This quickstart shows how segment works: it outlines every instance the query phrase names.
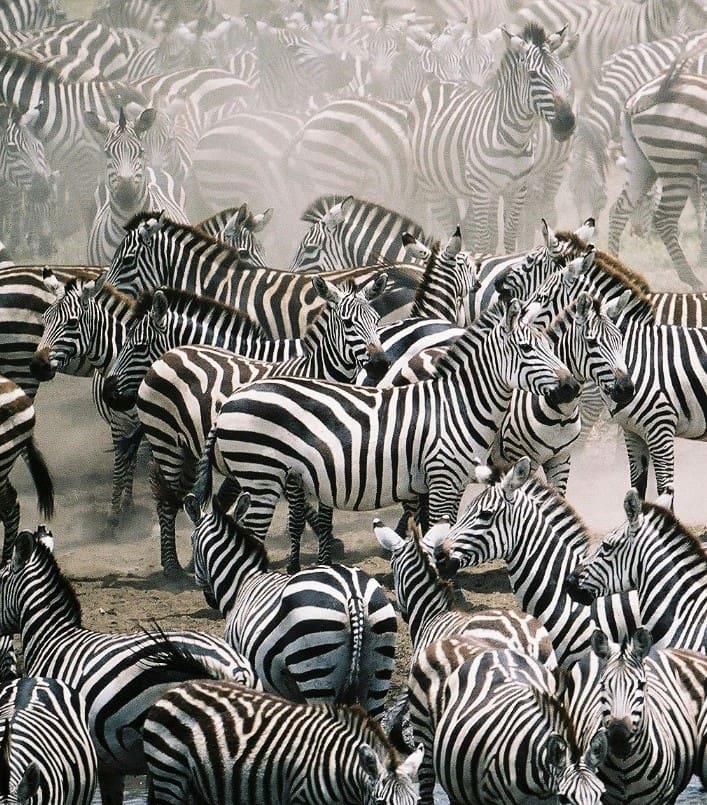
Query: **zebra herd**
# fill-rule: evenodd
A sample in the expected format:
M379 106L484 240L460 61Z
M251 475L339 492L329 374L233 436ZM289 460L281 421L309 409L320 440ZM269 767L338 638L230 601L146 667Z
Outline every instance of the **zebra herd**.
M146 775L149 803L338 803L431 805L440 786L452 803L673 803L695 775L707 788L707 552L683 521L685 493L676 483L676 439L707 438L707 293L704 288L707 184L707 12L701 0L425 0L409 10L401 0L242 0L230 14L218 0L102 0L86 19L69 19L57 0L10 0L0 5L0 222L8 248L0 253L0 516L4 529L0 587L0 801L122 805L126 775ZM89 630L46 525L28 529L9 473L22 455L46 521L64 504L51 477L60 438L38 448L34 424L48 415L42 389L58 373L90 378L94 404L110 429L113 469L102 538L111 541L133 527L134 475L146 453L165 585L196 586L223 620L223 635L154 625L131 632ZM624 524L597 541L573 506L573 453L594 433L616 430L625 444ZM635 228L653 226L687 292L659 290L617 254L630 216ZM467 611L460 586L463 570L503 559L516 607ZM370 546L390 556L390 572L356 568L339 510L371 516ZM678 220L689 199L694 208L700 255L695 265L678 238ZM284 571L271 568L266 545L282 521L290 550ZM576 229L556 229L556 198L574 198ZM317 539L317 565L302 567L301 541L308 526ZM182 509L192 523L189 558L176 551ZM59 248L67 263L16 265L12 254L47 257Z

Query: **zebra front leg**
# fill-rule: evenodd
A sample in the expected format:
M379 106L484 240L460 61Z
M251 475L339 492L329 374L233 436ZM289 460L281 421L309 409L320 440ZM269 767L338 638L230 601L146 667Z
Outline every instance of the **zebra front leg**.
M0 487L0 517L2 520L4 528L4 538L2 556L2 562L4 563L11 557L19 527L20 515L20 506L18 500L17 492L10 482L8 478L5 478Z
M543 468L548 485L552 486L558 494L564 497L566 493L567 484L571 465L571 453L568 451L557 453L543 464Z
M293 471L289 471L286 476L285 489L285 496L288 506L288 530L290 545L290 554L286 569L289 574L293 574L299 572L301 568L300 561L300 555L301 539L307 517L307 504L305 492L303 487L301 475ZM315 532L318 532L319 520L317 513Z
M344 549L342 540L334 540L333 535L333 508L321 503L319 504L319 530L318 537L319 541L318 558L318 564L331 565L333 556L339 560L344 558Z
M111 411L110 416L111 436L114 454L112 476L111 509L107 525L107 530L112 533L119 525L122 512L127 511L132 507L133 481L139 446L143 432L135 414L131 412L127 414L120 412Z
M696 291L702 290L702 284L689 264L678 239L678 220L685 206L692 186L671 184L669 188L663 188L659 202L654 214L654 225L657 233L667 249L678 277Z
M507 253L513 253L516 249L517 238L521 213L524 205L528 187L525 182L518 186L514 186L512 190L503 194L503 228L504 248Z
M624 440L627 452L629 465L631 486L637 490L641 498L645 499L647 489L650 455L647 444L640 436L630 431L624 430Z
M661 428L650 432L647 436L647 445L653 464L656 479L657 495L662 498L661 503L673 511L674 499L674 467L675 445L675 429Z
M102 805L123 805L124 797L124 786L125 780L123 775L107 769L99 763L97 776Z

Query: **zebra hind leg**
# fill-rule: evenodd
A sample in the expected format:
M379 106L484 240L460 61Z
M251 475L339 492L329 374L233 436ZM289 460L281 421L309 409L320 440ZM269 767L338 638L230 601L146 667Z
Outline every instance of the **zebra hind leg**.
M307 504L301 476L297 473L291 470L286 474L285 489L285 496L288 506L288 531L290 542L290 553L287 565L287 573L292 574L297 573L301 569L300 562L300 553L301 539L307 517ZM316 525L318 528L318 516Z

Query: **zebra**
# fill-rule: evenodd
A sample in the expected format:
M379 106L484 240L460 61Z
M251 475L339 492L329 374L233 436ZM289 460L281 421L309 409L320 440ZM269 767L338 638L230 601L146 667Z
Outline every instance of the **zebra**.
M598 601L591 606L573 603L561 581L581 559L590 544L587 528L569 504L550 487L530 477L531 462L524 456L506 472L476 470L479 480L485 479L491 483L469 506L449 532L435 552L440 572L449 577L465 566L483 564L495 558L505 558L510 582L519 608L539 619L549 631L559 664L566 665L582 656L589 647L593 630L599 626L617 640L633 632L640 621L639 599L634 593Z
M4 3L0 11L0 28L4 32L46 28L59 24L66 19L66 13L61 7L59 0L19 0L18 2Z
M4 684L0 690L0 718L4 723L0 748L0 798L5 802L53 802L65 805L90 805L96 785L97 758L88 727L85 701L70 686L58 679L33 677L19 679Z
M563 802L600 803L604 788L596 773L597 745L590 746L588 755L577 744L567 713L557 697L557 683L552 672L528 656L508 649L483 652L466 660L447 677L434 728L433 760L438 779L452 802L473 805L491 805L498 802L511 803L527 802L529 798L545 799L553 795Z
M660 199L653 215L656 230L667 250L679 278L695 291L703 290L704 282L689 265L678 240L677 224L690 192L699 176L700 166L707 158L707 77L681 71L682 62L676 62L664 73L641 87L627 100L621 122L622 143L626 158L627 176L624 188L610 209L609 250L618 254L620 238L629 212L651 187L657 178L661 181Z
M285 270L243 266L234 250L191 227L173 222L166 217L145 213L137 216L128 224L125 238L116 252L105 280L122 292L135 297L141 292L167 286L194 291L240 309L261 326L271 338L289 338L301 336L324 303L312 284L312 275L301 276ZM399 266L364 267L327 273L326 279L338 285L344 281L365 282L381 273L388 275L387 291L405 289L413 292L419 284L422 272L415 267L403 264ZM387 293L377 300L376 308L382 314L393 316L403 305L399 294L386 306Z
M238 207L229 207L210 217L201 221L196 227L215 239L219 239L237 250L240 260L247 264L258 267L266 267L263 246L255 236L272 220L273 208L267 208L261 213L254 214L245 202Z
M212 462L223 475L232 475L253 500L253 512L247 523L260 537L267 533L275 505L290 472L300 477L300 488L328 507L370 511L400 500L416 502L420 494L428 494L430 518L433 522L446 514L454 518L463 489L474 477L473 457L485 456L515 384L560 401L576 397L579 385L551 351L544 335L520 322L521 308L516 300L505 309L490 310L460 337L439 364L434 379L401 387L370 389L303 379L259 380L235 392L224 404L209 435L195 485L197 497L204 501L210 494ZM320 559L326 562L330 551L331 521L320 532ZM251 439L259 442L257 459L251 452ZM240 413L243 404L248 405L252 415Z
M468 200L464 226L465 237L481 252L494 252L496 244L498 199L504 197L504 245L509 252L514 248L517 218L524 199L523 183L533 167L534 159L531 143L537 120L545 120L551 125L554 138L561 142L567 140L574 130L575 118L570 103L571 83L557 53L564 40L565 28L549 36L538 25L528 24L520 37L502 28L506 50L493 82L486 88L475 92L447 82L430 82L409 107L408 120L414 168L420 189L432 205L434 217L449 226L458 216L457 198Z
M203 17L206 21L214 16L215 8L212 0L190 0L177 6L168 0L125 0L121 3L114 0L103 0L93 9L92 18L115 28L132 28L153 36L163 29L170 30L182 19L189 19Z
M643 502L634 488L625 494L624 505L627 522L603 538L594 552L576 565L567 576L567 588L576 600L588 601L599 595L605 595L622 590L636 590L642 623L651 633L656 647L672 646L704 651L706 646L704 606L705 555L699 539L680 523L669 510L660 505L665 499L652 503Z
M511 648L529 655L550 669L557 664L548 631L533 617L517 611L492 609L468 614L457 609L451 585L439 576L428 553L427 538L423 538L419 528L411 519L405 539L376 518L373 523L374 534L383 548L391 553L391 566L393 573L393 588L400 611L409 628L412 645L407 697L414 737L423 747L423 758L419 768L420 796L423 803L430 803L434 784L434 773L431 754L434 735L426 715L429 703L439 695L439 681L423 658L430 652L435 653L436 644L454 636L458 650L466 658L483 650Z
M409 256L402 236L406 235L420 241L427 246L431 245L431 239L427 238L422 228L412 220L378 204L351 196L330 195L319 197L306 208L299 218L311 225L297 247L289 269L293 271L333 271L341 268L376 264L382 261L401 262Z
M674 802L690 781L698 736L694 713L675 672L649 652L653 643L650 631L640 627L629 641L625 638L619 646L611 646L605 634L598 630L592 638L592 649L599 658L598 694L603 722L607 729L609 752L599 772L606 786L604 802L616 805L629 801L641 805Z
M643 84L669 67L676 57L707 41L704 30L689 34L681 34L627 46L615 52L604 62L579 103L577 128L569 160L568 182L575 205L581 217L590 214L597 217L605 207L607 198L607 177L611 141L618 139L620 118L625 102Z
M210 513L202 513L192 496L187 497L185 505L195 527L192 537L195 578L210 605L218 609L226 620L225 640L248 659L265 690L298 702L360 704L372 717L381 718L394 666L397 626L394 610L380 584L362 570L341 565L311 567L289 575L270 571L264 545L241 524L250 502L247 494L239 497L232 517L220 494L214 498Z
M193 792L205 800L231 805L253 800L267 805L290 801L316 805L322 802L377 803L388 805L414 805L417 801L416 773L421 752L417 751L401 762L377 722L358 709L344 706L297 704L267 693L259 693L236 684L195 682L172 689L151 708L144 729L151 803L186 803ZM199 738L208 734L207 743Z
M224 641L198 631L146 631L129 634L110 634L91 631L82 627L80 602L46 543L50 535L42 527L36 532L22 531L18 535L11 559L0 570L0 633L7 635L21 633L25 673L29 676L53 677L67 684L85 699L90 732L98 760L98 781L103 803L122 803L124 774L144 774L146 770L140 728L150 706L172 685L196 677L227 678L253 687L258 682L247 661Z
M121 105L117 124L101 118L89 109L84 114L86 125L103 137L103 150L106 156L105 180L97 189L98 208L89 233L88 244L88 264L104 265L110 262L116 249L121 243L125 234L124 226L139 212L144 210L161 209L175 222L188 223L184 210L185 198L182 187L174 196L167 195L158 184L155 172L146 163L142 136L153 124L157 111L148 107L132 122L127 120L124 110ZM100 202L101 195L105 195L104 202Z
M238 387L257 378L271 375L322 378L342 382L352 382L362 364L385 363L385 354L376 331L378 316L369 301L382 291L385 281L383 275L358 291L317 281L318 291L326 298L326 306L300 341L290 347L291 356L279 360L273 351L273 360L255 360L237 352L248 353L245 337L225 339L225 326L218 326L213 315L215 307L187 298L187 305L179 306L180 298L157 318L154 303L152 309L158 325L156 333L152 315L146 315L140 320L136 311L134 328L120 352L112 369L106 392L112 407L138 404L137 414L152 451L152 473L160 525L162 565L168 575L179 573L174 536L174 521L184 496L193 483L196 464L203 450L203 444L220 404ZM201 328L197 323L188 334L183 322L188 316L201 317ZM220 308L216 311L225 323L229 309ZM277 343L265 341L260 347L277 347ZM294 551L290 569L295 569ZM257 338L249 351L258 347ZM203 344L216 347L203 349Z

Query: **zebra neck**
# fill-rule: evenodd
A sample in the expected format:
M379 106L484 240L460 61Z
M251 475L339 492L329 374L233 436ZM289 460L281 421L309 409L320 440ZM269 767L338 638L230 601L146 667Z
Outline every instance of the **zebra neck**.
M346 363L341 350L337 348L331 334L330 319L333 314L328 310L324 310L313 322L299 341L302 354L288 362L289 368L293 373L303 377L319 378L339 382L352 382L358 374L359 368L357 363Z
M421 547L412 543L407 546L395 573L395 590L399 605L408 624L413 646L415 647L421 634L433 619L441 613L445 613L454 607L454 595L450 584L439 577L430 560Z
M144 174L141 183L137 190L136 197L128 205L121 205L112 192L108 191L108 202L110 213L114 221L122 226L128 223L137 214L149 208L149 200L148 185Z

